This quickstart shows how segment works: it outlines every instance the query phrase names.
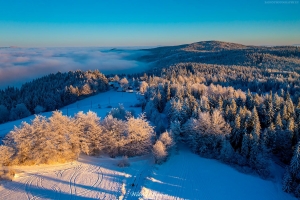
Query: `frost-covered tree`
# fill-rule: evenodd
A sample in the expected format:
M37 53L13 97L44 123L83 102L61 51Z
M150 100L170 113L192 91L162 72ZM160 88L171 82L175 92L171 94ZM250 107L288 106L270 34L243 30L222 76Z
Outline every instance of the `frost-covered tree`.
M168 132L166 131L164 132L160 135L159 140L162 141L162 142L168 150L170 148L174 145L173 137L172 139L173 136Z
M123 78L119 81L120 85L124 91L125 90L128 88L129 84L129 83L126 77Z
M126 139L126 143L123 147L122 151L124 152L124 155L131 156L142 155L147 153L150 152L152 144L152 138L154 134L154 129L146 120L144 115L139 116L141 117L136 118L132 117L127 120Z
M166 150L166 148L162 141L158 140L157 140L155 144L153 146L153 150L152 150L155 160L156 163L160 164L166 160L168 154Z
M184 126L184 129L187 135L188 144L189 144L194 152L207 155L211 154L211 156L215 156L215 154L219 153L221 144L227 135L228 136L231 130L228 124L226 123L219 110L214 110L211 115L207 112L200 113L198 119L192 119L188 120Z
M77 113L74 118L74 123L78 130L78 135L80 139L80 148L82 152L88 155L96 155L100 154L103 150L105 145L102 128L100 124L100 119L97 115L96 113L90 111L85 114L82 112Z
M179 121L173 121L173 123L172 121L170 125L170 129L172 133L172 134L174 137L175 143L179 141L181 136L182 135L180 135L182 131L181 129L181 125Z
M125 121L115 118L114 119L112 115L108 115L101 121L101 125L103 129L103 136L102 134L104 144L103 151L113 157L114 157L118 155L125 155L123 152L124 145L126 144L126 138L127 134L126 133L127 125Z
M140 83L140 91L139 89L140 93L144 94L147 90L148 86L149 87L147 82L143 81Z

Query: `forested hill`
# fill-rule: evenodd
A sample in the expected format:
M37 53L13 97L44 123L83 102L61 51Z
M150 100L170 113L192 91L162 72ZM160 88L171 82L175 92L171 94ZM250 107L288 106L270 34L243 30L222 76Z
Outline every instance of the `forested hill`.
M0 90L0 123L12 120L23 118L32 114L36 114L45 111L51 111L72 103L82 98L104 91L108 90L108 80L104 75L97 70L93 71L82 71L78 70L76 71L71 71L67 73L63 73L59 72L55 74L50 74L26 83L21 86L21 88L9 87L4 90Z
M250 46L232 43L216 41L204 41L195 43L175 46L160 47L146 50L150 52L150 54L141 57L140 59L148 62L153 62L153 68L158 69L171 66L183 62L194 62L206 64L231 65L248 66L271 69L275 68L284 71L293 71L300 72L300 47L294 46L276 46L272 47L260 46Z

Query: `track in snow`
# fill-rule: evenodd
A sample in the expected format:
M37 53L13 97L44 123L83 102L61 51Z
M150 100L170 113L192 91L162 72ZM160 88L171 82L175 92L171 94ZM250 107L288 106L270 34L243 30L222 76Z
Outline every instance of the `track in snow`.
M121 179L115 177L122 177L123 173L111 170L98 165L97 163L90 163L74 162L57 168L54 165L53 168L49 167L45 170L35 167L36 169L29 172L24 171L20 176L13 181L4 183L0 189L0 200L13 199L19 200L22 199L32 200L43 199L116 199L120 196L122 184Z
M3 183L0 187L0 200L21 200L25 199L29 200L46 199L81 199L85 200L96 199L121 199L125 200L140 199L204 199L215 200L240 199L244 200L251 199L278 200L296 200L291 195L284 193L281 189L281 183L264 180L258 177L241 173L229 166L214 160L202 158L192 153L187 149L181 148L178 154L173 154L167 162L160 165L154 165L150 157L144 156L128 159L131 165L126 168L120 168L116 166L117 159L107 158L97 158L85 156L81 156L79 160L75 162L56 166L25 167L18 169L23 171L14 181Z

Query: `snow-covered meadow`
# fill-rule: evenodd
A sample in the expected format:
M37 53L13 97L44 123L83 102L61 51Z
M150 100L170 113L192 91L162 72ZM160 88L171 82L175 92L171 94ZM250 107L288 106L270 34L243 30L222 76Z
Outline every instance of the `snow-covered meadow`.
M61 164L52 165L18 166L14 167L16 171L15 178L11 181L4 181L0 182L0 199L75 199L210 199L238 199L291 200L296 199L289 194L282 192L281 178L282 174L279 169L273 180L264 180L253 175L244 174L231 167L216 160L203 158L190 152L185 146L179 146L178 152L173 151L168 161L160 165L156 165L152 156L149 155L129 158L130 166L121 168L117 166L122 158L98 157L92 157L81 155L77 161ZM122 103L127 110L134 109L136 114L141 113L141 108L131 107L138 103L137 94L109 91L82 100L61 109L63 114L71 116L80 111L86 112L90 110L96 112L102 119L110 109L110 106L115 107ZM24 119L11 122L0 125L0 129L4 135L15 126L21 125L21 121L29 121L35 117L31 116ZM42 115L49 117L52 112L47 112Z

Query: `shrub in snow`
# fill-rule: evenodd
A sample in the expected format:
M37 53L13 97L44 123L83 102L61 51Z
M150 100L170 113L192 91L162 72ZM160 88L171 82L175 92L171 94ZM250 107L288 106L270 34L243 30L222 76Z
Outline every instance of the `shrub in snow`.
M24 103L20 103L22 104L17 104L16 107L11 109L10 114L10 120L14 120L26 117L30 115L31 115L30 111L29 111Z
M6 166L10 164L12 156L13 156L15 152L14 149L8 146L1 145L0 148L0 166Z
M126 111L123 105L121 104L119 104L119 107L111 109L111 110L108 114L108 115L112 115L112 117L122 120L126 120L124 119L134 116L134 114L135 114L133 110L131 111Z
M155 144L153 146L153 153L155 160L156 163L159 164L160 164L166 160L168 153L167 154L166 148L162 141L158 140L157 140Z
M15 170L11 169L0 169L0 181L1 179L4 180L12 180L14 178L15 174Z
M37 105L34 110L35 114L38 114L45 111L46 109L43 107L39 105Z
M130 164L127 156L123 156L122 159L116 164L120 167L126 167L130 166Z

